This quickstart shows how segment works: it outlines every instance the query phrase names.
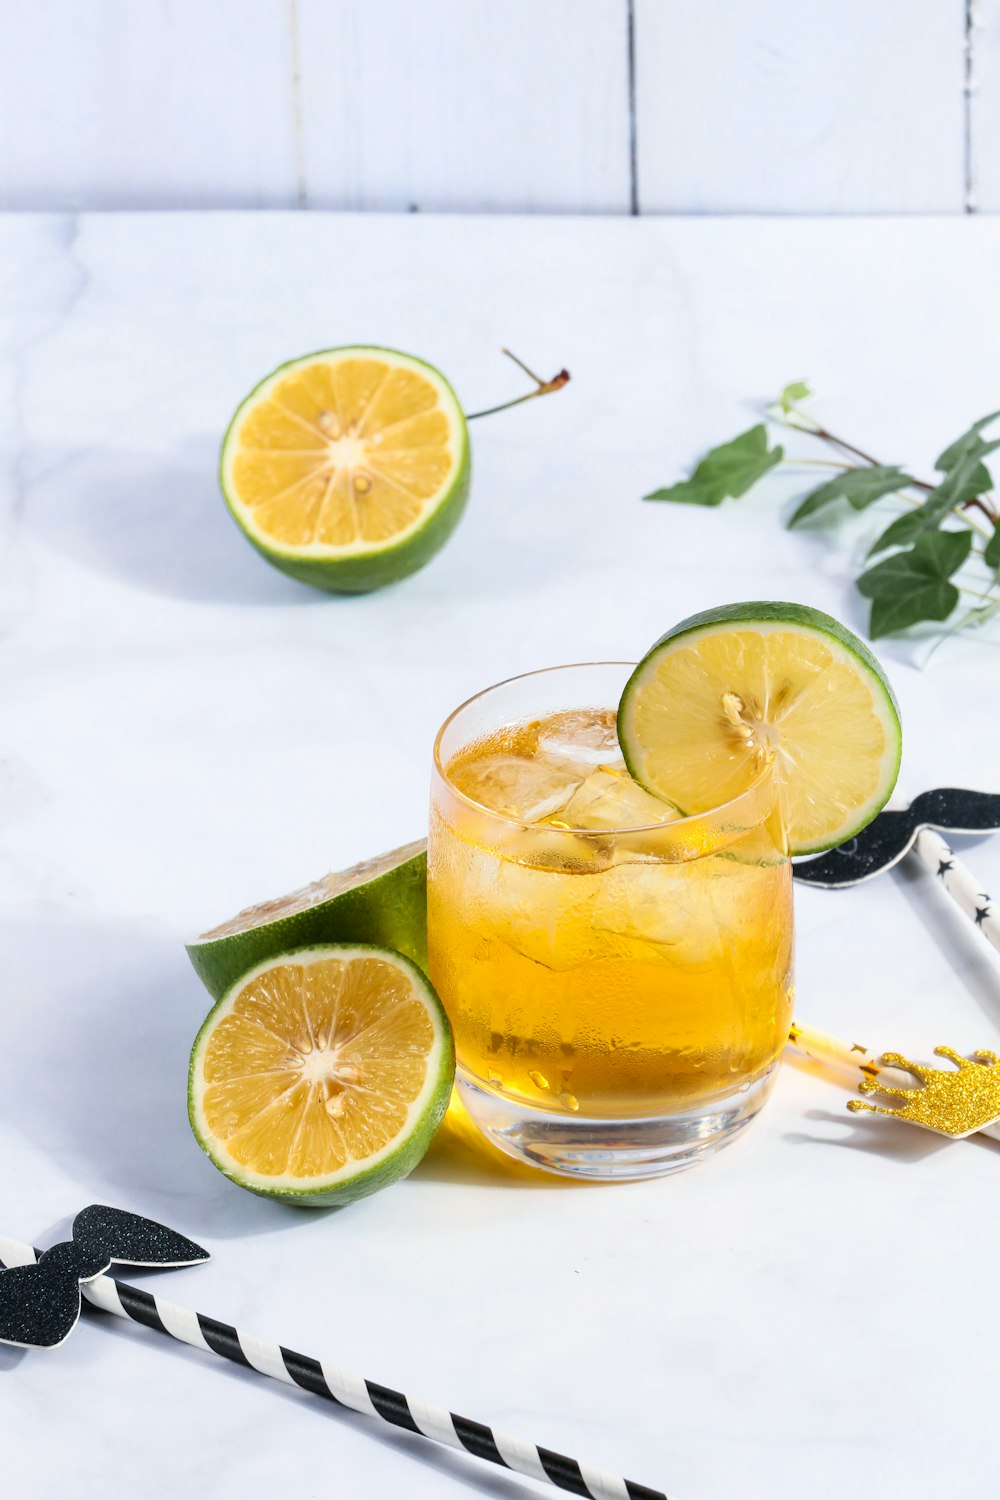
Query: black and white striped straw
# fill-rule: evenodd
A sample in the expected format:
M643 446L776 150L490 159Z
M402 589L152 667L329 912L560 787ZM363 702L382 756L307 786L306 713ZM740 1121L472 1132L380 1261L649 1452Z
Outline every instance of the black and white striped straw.
M469 1418L462 1417L366 1379L336 1369L329 1362L304 1355L157 1296L106 1274L80 1284L84 1299L94 1307L250 1369L377 1420L592 1500L669 1500L663 1491L627 1480ZM9 1268L36 1263L40 1252L0 1235L0 1265Z

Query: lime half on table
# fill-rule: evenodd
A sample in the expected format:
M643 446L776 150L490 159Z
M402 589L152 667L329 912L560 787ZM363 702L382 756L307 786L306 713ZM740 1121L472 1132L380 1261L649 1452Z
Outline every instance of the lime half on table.
M634 671L623 693L618 714L618 735L629 772L645 789L689 815L724 805L747 789L772 760L791 854L822 852L850 838L871 821L888 800L897 778L901 751L901 726L897 702L886 676L867 646L835 619L803 604L749 601L716 608L689 617L662 636Z
M308 584L333 592L363 593L404 578L421 567L445 544L462 515L469 491L470 450L466 420L454 391L438 369L410 355L372 346L347 346L313 353L280 366L256 386L239 406L223 439L219 480L228 507L247 538L275 567Z
M205 1152L224 1175L251 1191L307 1206L334 1206L371 1194L405 1176L421 1160L447 1108L454 1074L454 1050L448 1019L430 983L413 963L391 950L357 945L328 944L290 951L258 965L235 984L209 1014L194 1043L189 1074L189 1112L192 1129Z

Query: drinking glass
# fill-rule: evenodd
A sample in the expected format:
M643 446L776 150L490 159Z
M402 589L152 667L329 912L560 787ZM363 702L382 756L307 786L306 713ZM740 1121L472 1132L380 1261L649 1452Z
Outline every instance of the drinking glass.
M627 816L642 793L617 759L610 767L593 763L618 751L594 750L587 727L603 716L609 725L632 666L618 662L555 667L491 686L455 710L441 729L435 743L428 857L429 973L454 1026L460 1096L481 1131L506 1153L557 1173L607 1180L644 1178L687 1167L735 1138L770 1094L791 1021L793 938L791 872L770 768L737 799L692 817L657 809L658 822ZM458 788L455 770L512 743L533 746L541 787L550 772L579 779L584 791L551 816L543 802L517 817L495 811ZM571 826L578 805L599 808L600 826Z

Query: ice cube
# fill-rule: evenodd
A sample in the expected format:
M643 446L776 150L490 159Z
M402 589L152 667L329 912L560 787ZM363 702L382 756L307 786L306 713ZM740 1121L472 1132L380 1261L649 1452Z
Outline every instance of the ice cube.
M547 757L573 763L583 768L602 766L625 768L617 736L615 711L608 709L579 709L562 711L551 715L541 722L538 729L537 746L538 753Z
M603 878L592 920L596 932L613 935L629 944L638 955L648 948L649 954L679 962L710 962L718 949L718 940L710 909L700 909L696 896L689 888L690 875L683 866L662 865L654 867L630 865L616 869Z
M603 767L591 772L553 817L569 828L603 830L638 828L665 824L678 817L677 811L645 791L625 772L617 772Z
M582 777L579 768L543 759L532 759L502 754L488 754L467 762L451 772L454 781L463 793L481 805L506 817L529 823L538 822L559 812L580 784Z

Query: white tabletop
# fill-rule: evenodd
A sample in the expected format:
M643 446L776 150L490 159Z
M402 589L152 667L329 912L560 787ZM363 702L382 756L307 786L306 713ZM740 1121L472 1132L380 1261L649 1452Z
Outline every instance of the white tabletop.
M738 1144L686 1175L636 1186L576 1187L511 1171L444 1141L404 1184L338 1213L300 1212L244 1194L216 1173L189 1135L184 1102L188 1049L207 1004L182 940L249 903L422 833L432 731L460 698L501 676L566 660L633 657L690 610L743 597L806 599L862 626L862 602L850 586L862 543L782 530L792 479L715 512L640 503L639 496L742 427L788 379L810 376L829 424L890 461L921 465L997 400L1000 225L989 221L530 220L210 214L0 220L0 879L3 899L0 1074L0 1231L48 1245L83 1204L102 1200L158 1217L212 1249L210 1265L143 1282L170 1298L689 1500L841 1500L861 1485L888 1500L975 1497L994 1487L992 1326L1000 1148L846 1114L844 1091L786 1067L765 1114ZM0 1352L0 1437L6 1494L34 1497L289 1496L528 1497L534 1484L364 1422L136 1328L88 1318L60 1353ZM524 389L497 349L506 342L545 375L569 366L567 391L476 426L472 503L447 551L415 579L364 599L329 598L281 577L248 548L216 494L216 447L235 402L275 363L309 349L353 340L397 345L438 363L471 410ZM939 1041L965 1051L1000 1043L1000 976L994 956L921 872L900 872L850 893L799 892L799 1018L873 1045L924 1055ZM907 724L902 786L997 786L997 638L950 643L919 671L926 645L882 645ZM965 846L984 881L1000 888L1000 842Z

